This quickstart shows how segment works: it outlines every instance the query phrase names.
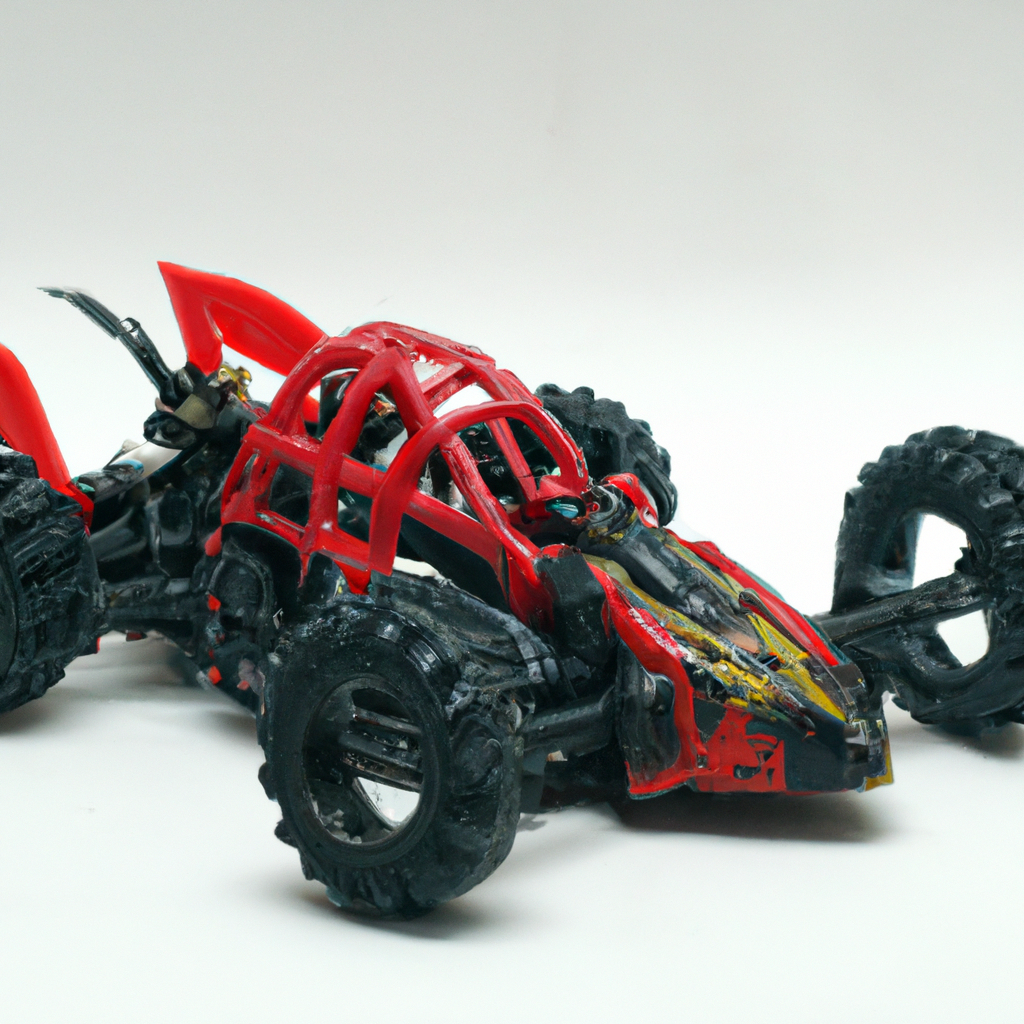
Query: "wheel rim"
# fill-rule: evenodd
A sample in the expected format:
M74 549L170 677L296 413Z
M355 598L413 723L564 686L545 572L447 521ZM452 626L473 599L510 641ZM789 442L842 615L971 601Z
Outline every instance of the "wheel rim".
M320 825L340 844L366 851L392 844L408 834L423 811L425 782L425 755L422 723L386 681L376 677L362 677L342 683L323 700L309 722L302 747L307 801Z
M985 662L995 645L990 617L990 608L986 612L988 639L987 649L971 661L963 662L953 652L940 631L940 625L962 616L954 611L922 626L913 626L907 630L907 638L912 648L910 657L913 664L928 671L935 681L955 686L959 684L965 675L973 671ZM984 539L974 525L947 510L937 510L926 504L908 510L899 520L891 538L882 565L887 568L902 562L916 568L918 549L922 528L927 517L933 517L963 532L967 545L965 553L985 551ZM913 575L908 574L905 590L909 591L920 585ZM949 565L949 573L957 571L954 565Z

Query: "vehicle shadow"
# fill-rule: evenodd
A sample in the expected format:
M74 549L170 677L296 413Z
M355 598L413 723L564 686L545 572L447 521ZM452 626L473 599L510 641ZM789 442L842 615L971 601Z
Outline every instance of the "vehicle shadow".
M1012 722L992 731L977 734L960 732L939 726L921 725L904 712L887 707L886 711L891 739L898 759L900 750L910 747L932 746L940 744L946 747L955 747L990 757L1011 761L1024 759L1024 726Z
M340 909L331 903L322 887L304 886L291 894L319 913L358 928L366 928L412 939L441 941L468 937L501 928L507 921L507 915L490 915L472 899L464 897L436 907L422 916L409 920L384 919L361 915Z
M211 692L197 683L195 667L183 653L169 641L156 637L137 642L127 642L116 634L104 638L98 654L79 658L68 667L65 677L40 697L0 716L0 737L62 727L82 720L82 712L90 707L101 712L105 706L114 703L140 703L190 705L209 708L212 727L252 743L255 738L255 722L251 715L222 694Z
M35 700L0 716L0 736L11 736L45 727L61 715L61 709L52 701Z
M1009 724L991 732L975 735L964 735L952 732L936 727L928 727L927 732L931 735L937 736L943 742L980 753L984 755L1006 760L1021 760L1024 756L1024 727L1016 724Z
M748 794L712 795L680 790L655 799L640 801L618 801L606 811L628 828L639 831L689 833L748 839L856 843L878 841L888 833L878 814L855 794L846 793L809 796L781 794Z

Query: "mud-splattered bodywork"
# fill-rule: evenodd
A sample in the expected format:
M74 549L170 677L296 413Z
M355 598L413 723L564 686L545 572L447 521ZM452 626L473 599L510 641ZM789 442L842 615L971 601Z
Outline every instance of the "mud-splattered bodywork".
M859 671L767 586L727 558L710 542L685 542L667 529L646 526L630 503L620 500L616 508L595 519L579 540L606 592L613 625L632 652L620 669L623 708L620 729L632 796L652 796L684 783L699 791L804 792L856 789L891 781L887 734L880 709L871 710Z

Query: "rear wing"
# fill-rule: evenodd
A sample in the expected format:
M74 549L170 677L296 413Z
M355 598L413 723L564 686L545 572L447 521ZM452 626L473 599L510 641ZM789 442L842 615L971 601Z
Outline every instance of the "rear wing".
M224 344L245 358L286 377L302 357L319 342L327 338L327 334L291 306L264 290L236 279L160 261L159 266L180 328L189 361L206 374L215 373L223 362L222 349Z

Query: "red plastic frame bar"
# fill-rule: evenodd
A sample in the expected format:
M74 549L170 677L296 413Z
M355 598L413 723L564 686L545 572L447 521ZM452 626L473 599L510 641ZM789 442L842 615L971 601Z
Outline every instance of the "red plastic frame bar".
M71 482L68 470L46 414L27 372L14 354L4 346L0 344L0 435L11 448L34 458L39 476L56 490L72 498L80 504L87 522L91 516L93 505L90 499Z

